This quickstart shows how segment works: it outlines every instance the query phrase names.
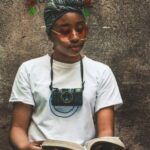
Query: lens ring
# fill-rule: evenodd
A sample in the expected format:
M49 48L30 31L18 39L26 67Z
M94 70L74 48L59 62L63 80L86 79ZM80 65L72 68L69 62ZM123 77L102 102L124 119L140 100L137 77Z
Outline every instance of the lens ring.
M64 104L68 104L72 102L73 102L73 96L72 92L64 91L63 93L62 91L61 98L62 99ZM67 95L67 100L66 98ZM68 97L69 97L69 98L68 99Z

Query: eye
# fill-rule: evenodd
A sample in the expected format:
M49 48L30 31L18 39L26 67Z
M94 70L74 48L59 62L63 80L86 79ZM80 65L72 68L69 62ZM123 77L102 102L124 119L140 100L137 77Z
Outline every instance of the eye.
M76 29L76 31L80 33L84 31L86 27L85 24L79 24Z
M70 34L71 30L70 28L63 28L58 31L63 35L67 35Z

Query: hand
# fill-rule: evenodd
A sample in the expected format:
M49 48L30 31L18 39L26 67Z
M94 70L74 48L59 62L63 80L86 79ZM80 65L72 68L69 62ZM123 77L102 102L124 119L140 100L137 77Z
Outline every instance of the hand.
M20 149L21 150L42 150L41 143L42 145L43 141L35 141L31 142L26 146L25 147Z

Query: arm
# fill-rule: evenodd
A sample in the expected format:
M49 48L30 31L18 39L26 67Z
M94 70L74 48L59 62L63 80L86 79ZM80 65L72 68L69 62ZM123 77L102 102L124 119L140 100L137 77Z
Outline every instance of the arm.
M103 136L113 136L114 134L114 119L115 115L114 110L114 106L119 105L117 104L122 104L122 100L118 86L114 75L112 71L109 67L106 67L106 69L103 73L101 77L97 91L97 98L95 106L96 117L97 121L97 135L98 137Z
M27 132L28 132L28 129L30 122L33 109L34 108L30 105L24 104L20 102L16 103L14 103L14 105L12 121L10 132L10 141L13 146L15 149L24 150L31 150L29 149L36 150L40 150L41 148L39 147L40 143L36 142L29 143Z
M111 107L107 107L99 110L96 115L96 119L97 121L96 125L97 131L97 137L108 136L113 136L114 132L114 108L112 105Z

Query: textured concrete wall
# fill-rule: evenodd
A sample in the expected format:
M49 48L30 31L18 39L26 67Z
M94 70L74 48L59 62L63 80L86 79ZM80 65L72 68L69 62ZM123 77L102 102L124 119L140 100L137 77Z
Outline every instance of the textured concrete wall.
M88 40L84 48L84 53L94 59L101 61L110 65L116 76L124 101L124 105L116 112L116 134L122 138L126 145L128 150L149 150L150 138L149 139L150 131L150 97L149 93L150 89L150 52L150 0L127 0L123 1L117 0L96 0L91 10L91 15L88 20L90 31ZM11 115L11 107L8 102L13 81L18 67L22 62L31 58L40 56L50 51L51 44L47 39L46 35L42 27L44 24L42 18L42 12L43 8L40 4L38 13L32 17L26 13L22 0L1 0L0 3L0 150L10 150L8 143L8 133Z

